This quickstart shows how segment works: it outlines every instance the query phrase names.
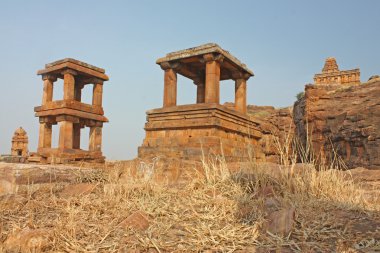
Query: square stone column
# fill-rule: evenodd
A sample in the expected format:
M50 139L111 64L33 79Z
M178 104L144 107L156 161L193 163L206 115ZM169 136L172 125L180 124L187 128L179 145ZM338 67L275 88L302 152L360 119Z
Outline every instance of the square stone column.
M55 76L51 75L43 75L42 78L44 82L43 89L42 105L44 105L48 102L51 102L53 98L53 84L57 79Z
M212 55L214 54L207 54L203 56L203 58L206 63L205 82L205 103L220 103L220 63L223 59L223 56L219 55L217 56Z
M247 86L246 81L246 80L242 78L240 79L236 79L235 82L235 109L240 112L245 114L247 111L246 89Z
M80 141L81 137L80 139L81 133L81 127L79 123L75 123L74 125L73 123L73 148L76 149L80 149Z
M103 81L96 79L92 82L94 82L93 91L93 95L92 104L95 106L102 106L102 102L103 88Z
M165 62L160 64L161 68L165 71L164 74L164 90L163 107L177 106L177 74L174 69L179 67L179 64L175 63L174 63Z
M60 122L59 123L60 127L59 140L59 149L72 149L73 147L73 122L65 120Z
M75 77L73 77L77 74L75 71L68 69L66 71L65 69L62 73L64 76L64 100L74 100L75 98L74 93L75 95Z
M81 102L82 90L84 86L83 82L79 81L81 80L76 80L75 85L74 95L74 99L79 102Z
M96 126L92 126L94 127L90 127L90 131L89 138L90 136L89 143L89 151L101 151L102 141L102 127Z
M196 103L204 103L205 101L205 80L204 75L200 75L195 79L194 80L194 84L197 85L197 92Z
M48 123L42 122L40 124L39 131L39 135L38 148L51 148L52 134L52 125Z

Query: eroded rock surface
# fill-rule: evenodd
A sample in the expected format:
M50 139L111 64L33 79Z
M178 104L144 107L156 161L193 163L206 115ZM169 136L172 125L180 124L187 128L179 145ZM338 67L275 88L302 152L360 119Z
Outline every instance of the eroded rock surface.
M305 88L305 97L295 103L294 110L294 118L296 126L296 133L302 141L304 145L309 141L312 145L315 156L321 161L326 160L331 161L337 157L342 158L346 165L350 168L362 166L374 169L380 169L380 81L362 83L361 85L348 87L307 85Z

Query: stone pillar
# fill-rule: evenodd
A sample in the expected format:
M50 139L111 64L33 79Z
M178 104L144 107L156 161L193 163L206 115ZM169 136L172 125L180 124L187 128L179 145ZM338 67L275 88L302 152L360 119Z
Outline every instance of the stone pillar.
M194 84L198 85L197 86L197 94L196 103L204 103L205 101L205 82L204 75L200 75L194 80Z
M77 79L75 82L74 99L79 102L81 102L81 100L82 90L84 86L83 81Z
M165 71L164 76L164 92L163 107L177 106L177 74L175 70L179 67L179 63L174 63L164 62L160 64L161 68Z
M59 140L59 149L72 149L73 147L73 122L65 120L60 122L59 123L60 127Z
M75 88L75 75L78 74L74 71L69 69L65 70L61 73L64 75L64 100L74 100Z
M52 134L52 126L50 123L40 122L39 133L38 149L39 148L51 148Z
M51 102L53 98L53 84L57 79L55 76L51 75L43 75L42 78L44 82L43 93L42 101L42 105L44 105L48 102Z
M223 60L223 56L221 55L214 56L213 54L205 54L203 57L204 62L206 63L205 84L205 103L219 103L220 99L219 100L220 92L220 64Z
M232 76L235 81L235 110L245 114L247 111L247 81L250 77L251 75L247 73L235 72L236 73L232 73Z
M102 102L103 86L103 81L99 80L100 79L96 79L92 82L94 82L93 90L93 94L92 105L97 106L102 106Z
M240 112L245 114L247 110L246 93L246 80L242 78L235 80L235 109Z
M101 151L102 141L102 127L96 126L92 126L91 128L90 126L90 131L89 138L90 136L89 143L89 151Z
M73 124L73 149L80 149L80 139L81 127L79 123L75 123L77 124Z

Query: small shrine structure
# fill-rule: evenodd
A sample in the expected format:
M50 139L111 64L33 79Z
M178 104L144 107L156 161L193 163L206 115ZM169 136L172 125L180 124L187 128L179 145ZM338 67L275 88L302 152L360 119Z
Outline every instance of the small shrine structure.
M14 133L12 139L11 156L18 156L27 157L29 153L28 148L28 137L26 131L21 127L19 127Z
M138 151L139 158L150 158L160 156L192 160L198 160L209 154L222 155L229 161L245 159L254 154L254 148L261 136L257 123L251 120L247 113L247 80L254 75L251 70L228 52L216 44L211 43L171 53L155 61L164 71L164 84L163 107L147 111L147 121L145 125L146 136ZM177 105L177 74L191 79L197 87L196 103L187 105ZM235 80L235 101L233 110L220 104L220 81L230 79Z
M42 101L42 105L34 108L35 116L39 118L40 125L39 130L39 138L37 154L41 157L41 162L52 163L68 163L76 161L83 161L104 162L104 157L102 154L102 124L109 121L104 115L102 104L103 90L103 83L109 79L105 72L105 70L71 58L62 59L45 65L45 69L39 70L36 74L41 75L44 82ZM81 96L83 87L89 84L93 84L93 91L92 104L88 104L81 102ZM53 93L54 83L58 78L63 79L63 100L53 100ZM88 150L84 150L80 149L81 129L85 127L90 127L89 142L89 146ZM59 142L58 147L52 147L52 125L59 124Z
M340 71L337 63L335 58L331 57L330 57L326 59L325 64L322 70L322 73L316 74L315 73L314 79L314 83L317 85L359 85L360 83L360 69L345 70L341 71Z

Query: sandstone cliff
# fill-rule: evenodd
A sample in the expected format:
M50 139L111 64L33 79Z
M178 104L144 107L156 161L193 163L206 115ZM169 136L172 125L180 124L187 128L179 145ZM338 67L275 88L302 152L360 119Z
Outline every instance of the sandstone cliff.
M320 161L331 161L339 157L344 161L348 168L352 168L360 166L376 169L380 169L380 80L375 78L358 86L344 87L330 86L306 85L305 90L305 96L295 103L293 112L296 129L296 133L304 145L310 142L316 159Z
M259 143L261 150L265 157L265 161L277 163L286 163L291 156L292 150L292 139L293 141L295 127L293 122L292 111L292 107L280 108L275 108L271 106L262 106L248 105L247 112L253 120L260 123L260 127L263 135Z

